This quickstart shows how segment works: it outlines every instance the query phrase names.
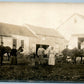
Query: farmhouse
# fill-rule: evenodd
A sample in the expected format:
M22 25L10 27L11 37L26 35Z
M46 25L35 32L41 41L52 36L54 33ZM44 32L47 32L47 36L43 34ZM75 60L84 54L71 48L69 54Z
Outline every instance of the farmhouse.
M26 27L22 26L19 26L5 23L0 23L0 36L1 40L0 38L0 43L3 42L4 44L4 46L8 46L12 48L13 46L14 45L15 45L17 49L21 46L25 47L24 48L24 53L27 53L29 50L29 37L34 37L33 33L29 31Z
M68 43L69 47L70 48L72 48L70 49L77 47L75 48L80 48L78 49L83 48L84 48L84 26L83 28L84 24L84 16L76 13L77 14L74 14L67 19L64 23L60 25L59 30L60 34L61 32L63 36L64 34L65 38L67 38L69 41L69 45Z

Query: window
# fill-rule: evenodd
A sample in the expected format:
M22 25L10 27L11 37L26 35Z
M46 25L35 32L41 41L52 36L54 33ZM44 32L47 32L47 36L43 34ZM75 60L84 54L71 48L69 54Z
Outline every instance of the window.
M24 47L24 40L21 40L21 46Z
M13 46L17 47L17 40L15 39L13 39Z

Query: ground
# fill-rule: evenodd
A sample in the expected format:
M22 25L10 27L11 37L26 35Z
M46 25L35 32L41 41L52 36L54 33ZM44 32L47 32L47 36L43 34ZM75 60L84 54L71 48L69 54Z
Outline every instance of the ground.
M14 81L19 81L17 80L22 81L57 81L55 82L60 81L76 81L74 82L80 81L84 81L84 64L57 64L54 66L43 65L31 66L27 64L23 65L22 64L16 65L10 65L4 64L6 65L0 66L0 80L5 80L9 81L7 80Z

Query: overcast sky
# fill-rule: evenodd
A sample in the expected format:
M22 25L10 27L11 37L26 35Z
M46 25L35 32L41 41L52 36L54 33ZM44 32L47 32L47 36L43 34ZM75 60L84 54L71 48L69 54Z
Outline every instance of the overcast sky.
M19 2L15 3L11 2L7 3L9 2L3 2L5 3L0 3L0 22L4 22L14 24L20 25L29 24L40 26L52 28L56 28L69 17L74 13L79 13L83 15L84 15L84 4L72 4L68 3L64 4L54 3L32 3L24 2L26 3L22 2L24 3Z

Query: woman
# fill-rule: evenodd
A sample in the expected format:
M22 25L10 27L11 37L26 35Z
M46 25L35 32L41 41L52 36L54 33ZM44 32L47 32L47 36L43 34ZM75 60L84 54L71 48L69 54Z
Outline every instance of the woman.
M48 64L51 65L55 65L55 52L53 47L51 47L51 49L49 51L49 57Z

